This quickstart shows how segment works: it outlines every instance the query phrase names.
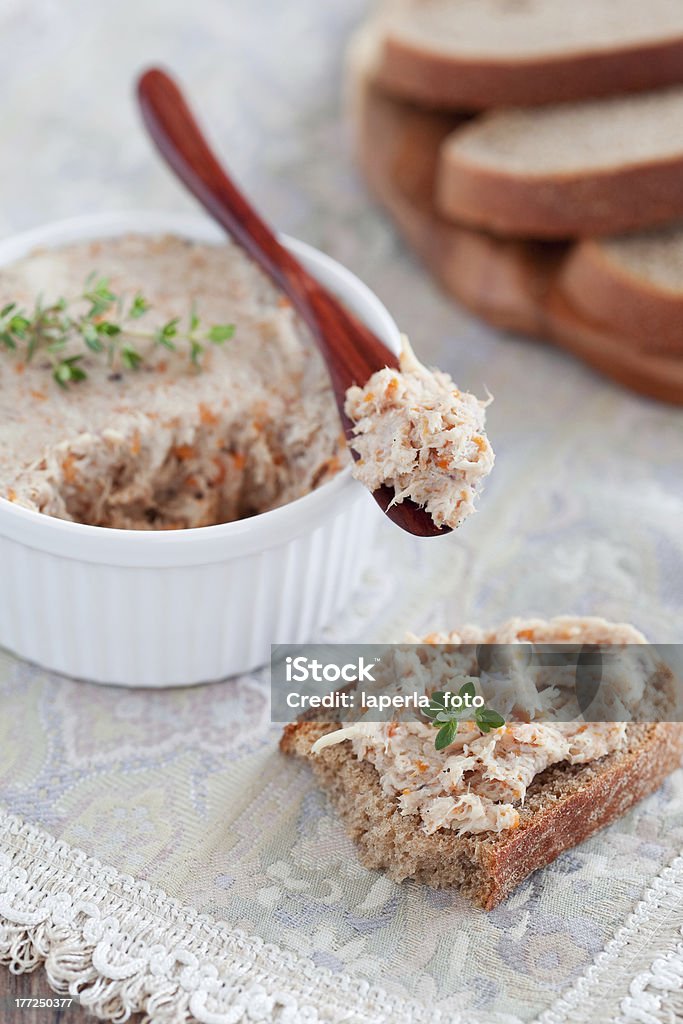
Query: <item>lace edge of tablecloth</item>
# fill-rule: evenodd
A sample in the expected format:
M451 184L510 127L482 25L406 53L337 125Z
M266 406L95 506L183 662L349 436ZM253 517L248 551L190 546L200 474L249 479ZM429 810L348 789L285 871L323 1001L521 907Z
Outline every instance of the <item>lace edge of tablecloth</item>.
M284 1024L329 1024L391 1021L403 1024L460 1021L415 1001L388 993L360 978L339 975L181 904L161 890L120 872L0 809L0 962L19 974L44 964L49 983L56 991L73 996L86 1008L104 1019L121 1021L138 1011L152 1024L238 1024L272 1020Z
M325 1024L387 1022L398 1024L484 1024L495 1021L522 1024L511 1015L463 1016L455 1009L448 1012L388 993L361 978L335 974L305 959L182 905L162 890L120 872L0 809L0 962L19 974L43 965L52 989L75 997L82 1006L106 1020L124 1021L131 1013L142 1012L149 1024L238 1024L271 1020L283 1024ZM655 878L628 919L576 984L538 1018L536 1024L582 1024L599 1019L634 1024L654 1024L671 1019L668 1002L683 993L683 857L678 857Z

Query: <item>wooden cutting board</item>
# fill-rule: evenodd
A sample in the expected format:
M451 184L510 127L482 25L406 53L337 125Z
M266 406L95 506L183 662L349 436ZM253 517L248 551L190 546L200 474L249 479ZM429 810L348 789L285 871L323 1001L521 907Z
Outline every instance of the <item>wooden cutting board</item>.
M387 96L369 80L360 39L353 47L349 62L349 101L357 160L372 192L391 215L401 233L448 293L494 326L559 345L625 387L661 401L683 405L683 357L653 356L642 349L632 340L611 335L602 328L585 322L571 307L557 287L558 271L569 250L570 243L545 243L502 239L446 221L437 214L433 201L435 172L441 141L461 120L455 115L424 110Z

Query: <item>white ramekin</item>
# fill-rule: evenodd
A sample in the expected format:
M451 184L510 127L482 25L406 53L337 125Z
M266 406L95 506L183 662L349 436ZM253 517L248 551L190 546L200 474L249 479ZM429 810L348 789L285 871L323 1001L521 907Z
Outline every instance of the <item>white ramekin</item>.
M305 643L338 615L351 598L370 553L381 511L347 468L329 482L295 502L244 521L176 532L128 531L86 526L44 516L0 499L0 646L54 671L95 682L154 687L191 684L245 672L268 662L271 643ZM133 233L172 233L206 242L221 242L222 234L210 221L181 215L146 213L121 213L83 217L55 223L0 242L0 267L39 247L54 247L71 241ZM303 242L284 238L285 243L316 278L331 289L375 331L392 350L399 351L399 330L385 308L366 286L339 264Z

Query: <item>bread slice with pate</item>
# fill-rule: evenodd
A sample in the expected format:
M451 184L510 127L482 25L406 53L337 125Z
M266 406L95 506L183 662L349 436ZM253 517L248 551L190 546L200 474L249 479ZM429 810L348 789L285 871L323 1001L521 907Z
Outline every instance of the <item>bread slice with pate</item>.
M286 727L280 745L283 753L308 762L357 845L361 862L370 869L382 869L396 882L411 878L435 888L456 888L487 911L501 902L524 878L617 819L656 788L680 765L683 754L683 724L563 723L559 738L556 723L510 724L485 736L471 722L460 726L465 735L451 747L436 752L430 727L417 722L363 724L359 736L338 739L339 725L302 720ZM466 629L454 634L433 637L434 642L470 643L483 636L483 642L608 642L607 635L617 644L640 642L630 627L613 627L601 620L560 618L549 622L516 620L491 633Z
M683 217L683 86L654 92L536 109L522 108L490 112L456 129L443 144L436 188L436 203L442 213L455 221L505 235L548 238L585 237L653 227Z
M634 0L576 0L566 4L546 0L385 0L376 22L375 65L379 81L396 95L425 104L450 108L480 109L514 105L538 105L654 88L683 81L683 8L678 0L652 0L647 5Z

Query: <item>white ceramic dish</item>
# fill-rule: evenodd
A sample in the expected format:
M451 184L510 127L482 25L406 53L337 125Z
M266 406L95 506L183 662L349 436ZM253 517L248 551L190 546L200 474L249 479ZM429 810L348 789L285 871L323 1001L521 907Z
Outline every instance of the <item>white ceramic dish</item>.
M154 687L191 684L245 672L268 662L271 643L306 643L348 604L367 560L381 513L371 497L346 468L329 482L295 502L244 521L176 532L125 531L81 525L44 516L0 499L0 646L54 671L95 682ZM40 246L53 247L77 240L114 236L133 231L146 234L171 233L205 242L221 242L222 234L208 219L146 212L79 217L43 227L0 242L0 267ZM287 238L283 240L315 277L332 290L372 328L392 350L399 351L399 331L386 309L367 287L338 263L302 242Z

